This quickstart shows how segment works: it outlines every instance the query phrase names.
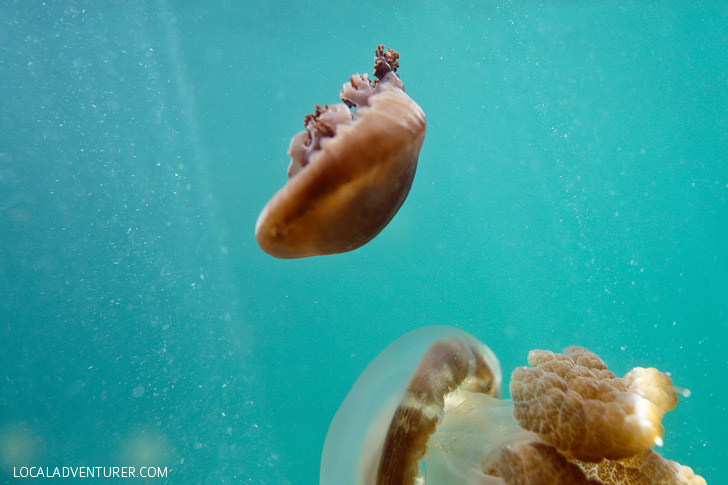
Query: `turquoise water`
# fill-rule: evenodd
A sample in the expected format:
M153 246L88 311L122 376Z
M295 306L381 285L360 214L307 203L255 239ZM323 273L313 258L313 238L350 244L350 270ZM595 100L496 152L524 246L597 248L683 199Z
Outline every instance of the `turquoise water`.
M553 2L437 2L268 3L228 2L4 2L0 11L0 474L12 483L13 466L167 466L168 476L150 483L317 483L320 454L329 422L355 378L382 348L407 331L429 324L454 324L493 347L506 373L524 363L529 349L583 345L598 353L618 375L636 365L659 367L693 393L666 416L663 455L691 466L713 484L725 480L727 451L728 225L728 9L725 2ZM258 211L285 180L288 142L314 104L336 103L338 91L352 73L371 71L373 50L379 42L400 51L401 79L428 116L428 131L410 196L391 224L370 244L350 254L280 262L259 251L252 234Z

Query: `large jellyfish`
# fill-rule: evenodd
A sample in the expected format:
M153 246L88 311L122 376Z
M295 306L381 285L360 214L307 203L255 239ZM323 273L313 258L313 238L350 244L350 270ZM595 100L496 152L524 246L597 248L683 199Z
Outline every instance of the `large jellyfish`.
M677 404L677 390L667 375L654 369L634 368L623 377L616 377L597 355L581 347L569 347L561 354L536 349L528 354L529 367L517 368L511 375L510 389L512 400L499 399L501 377L498 360L490 349L469 334L450 327L434 326L414 331L391 344L366 368L345 399L329 427L321 462L320 485L412 485L487 484L510 485L578 484L607 485L648 484L706 484L692 469L661 457L652 447L663 443L662 417Z

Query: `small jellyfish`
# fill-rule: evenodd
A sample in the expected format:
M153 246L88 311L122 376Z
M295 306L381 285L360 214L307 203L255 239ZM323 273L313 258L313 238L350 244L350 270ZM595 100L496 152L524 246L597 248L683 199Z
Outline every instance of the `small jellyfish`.
M369 242L390 222L407 197L415 174L419 153L424 140L426 125L424 112L404 91L404 86L396 72L398 65L398 53L381 45L376 48L373 83L366 74L354 74L340 92L341 104L317 106L315 112L306 116L304 122L305 129L292 138L288 152L291 162L288 171L289 180L264 207L256 223L255 233L259 247L274 257L286 259L341 253L354 250Z

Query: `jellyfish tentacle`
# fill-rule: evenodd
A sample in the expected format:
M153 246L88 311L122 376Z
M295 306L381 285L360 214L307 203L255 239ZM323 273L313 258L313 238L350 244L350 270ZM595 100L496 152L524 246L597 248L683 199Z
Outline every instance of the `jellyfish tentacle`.
M399 56L399 53L382 45L378 45L375 54L375 59L374 72L375 76L378 80L382 81L389 72L396 73L399 66L398 60Z
M351 76L349 82L344 84L339 94L340 98L348 107L367 106L369 99L375 92L374 87L369 79L367 74L356 74Z

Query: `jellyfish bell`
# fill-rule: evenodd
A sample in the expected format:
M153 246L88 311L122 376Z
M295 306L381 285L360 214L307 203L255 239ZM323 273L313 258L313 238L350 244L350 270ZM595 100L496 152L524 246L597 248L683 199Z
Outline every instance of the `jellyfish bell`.
M298 258L347 252L366 244L388 224L402 205L410 190L426 129L425 115L421 109L404 91L404 87L396 71L398 67L398 53L379 45L375 57L375 81L371 82L366 74L352 76L340 92L342 103L329 106L316 106L316 111L305 118L305 129L292 138L288 153L291 158L288 181L263 209L257 221L255 231L258 244L266 252L278 258Z
M367 366L346 397L331 423L324 446L320 472L320 485L350 484L354 485L414 483L427 477L427 483L481 483L485 476L480 470L479 457L499 451L504 444L496 446L497 438L482 440L482 447L473 454L472 435L487 436L494 423L503 420L498 432L505 436L520 436L526 432L520 429L511 415L511 408L499 399L501 379L499 362L491 350L466 332L447 326L430 326L413 331L392 343ZM460 441L446 439L449 433L454 434ZM469 481L449 482L454 476ZM464 448L460 452L450 453L456 447ZM503 432L502 427L512 429L513 433ZM486 430L481 423L489 423ZM467 414L466 409L476 410ZM433 439L436 429L439 435Z
M362 373L337 412L328 431L321 460L320 485L490 485L538 484L633 485L650 483L705 485L705 480L687 467L661 457L652 447L663 439L662 417L677 404L676 389L668 376L654 369L635 368L622 378L616 377L596 355L581 347L569 347L561 354L545 351L531 351L528 359L529 367L519 367L512 373L510 387L512 400L499 399L501 376L497 358L489 348L467 333L450 327L435 326L417 330L390 344Z

